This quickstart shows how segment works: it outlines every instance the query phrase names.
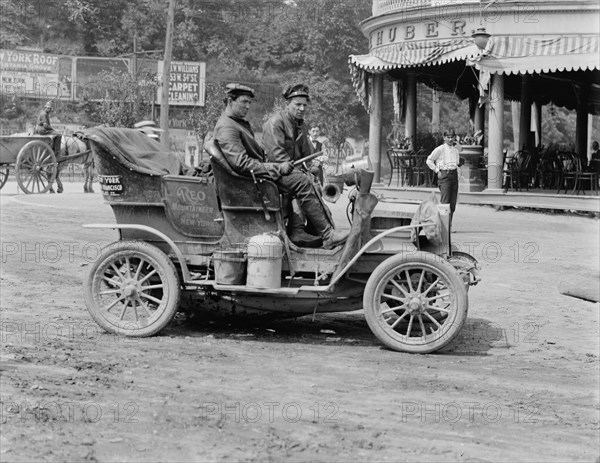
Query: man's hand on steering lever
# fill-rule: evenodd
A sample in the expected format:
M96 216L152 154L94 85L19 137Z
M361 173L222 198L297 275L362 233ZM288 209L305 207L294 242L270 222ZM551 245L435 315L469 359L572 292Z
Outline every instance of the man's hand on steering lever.
M294 167L293 163L289 161L284 161L286 162L281 163L279 168L281 175L285 176L290 174L294 169Z

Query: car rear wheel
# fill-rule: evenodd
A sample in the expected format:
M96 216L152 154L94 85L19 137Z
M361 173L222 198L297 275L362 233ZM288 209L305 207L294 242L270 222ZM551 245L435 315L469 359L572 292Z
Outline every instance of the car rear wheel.
M89 269L85 282L84 294L87 308L94 320L104 329L109 332L126 336L139 337L150 336L159 332L170 322L177 312L180 295L180 284L175 266L166 254L156 247L141 241L119 241L104 248L99 257Z

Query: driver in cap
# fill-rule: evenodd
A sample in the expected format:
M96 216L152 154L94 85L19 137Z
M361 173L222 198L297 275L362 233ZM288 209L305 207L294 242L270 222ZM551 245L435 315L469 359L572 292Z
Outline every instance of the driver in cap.
M277 181L280 190L288 193L297 200L298 205L315 234L308 233L305 229L305 220L299 210L291 215L288 227L290 238L295 244L313 247L318 246L322 242L323 247L330 249L342 244L346 241L349 233L336 230L329 210L317 193L311 175L299 166ZM286 88L282 95L286 101L286 107L282 110L275 113L263 126L263 144L269 161L277 163L287 164L309 155L313 152L304 118L310 101L309 88L304 84L296 84Z

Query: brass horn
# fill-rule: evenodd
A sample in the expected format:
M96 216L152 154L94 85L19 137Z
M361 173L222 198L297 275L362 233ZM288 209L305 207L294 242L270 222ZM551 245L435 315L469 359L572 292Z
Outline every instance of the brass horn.
M343 191L344 185L344 181L343 177L335 177L327 180L330 180L323 187L323 199L331 203L336 203L340 197Z

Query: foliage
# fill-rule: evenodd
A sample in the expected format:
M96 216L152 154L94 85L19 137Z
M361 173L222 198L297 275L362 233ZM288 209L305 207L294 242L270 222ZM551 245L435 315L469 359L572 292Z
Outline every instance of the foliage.
M430 152L438 146L443 143L443 138L441 133L433 133L426 131L418 131L417 133L415 145L418 151L422 149L428 152Z
M101 101L98 111L101 123L118 127L132 127L135 123L148 118L156 92L158 86L156 76L149 73L142 79L126 72L114 70L112 71L102 71L99 76L99 81L103 82L104 97Z
M34 17L35 13L33 5L27 2L23 2L11 0L2 0L0 15L0 46L4 48L13 48L18 45L24 44L31 39L28 32L30 28L27 24L28 18Z
M213 129L224 108L223 99L223 91L217 83L206 83L205 104L203 107L197 106L189 113L188 120L189 124L194 128L196 135L198 139L204 139L208 132Z
M480 145L483 137L483 132L479 130L473 133L472 131L471 131L467 133L463 136L461 138L459 135L459 140L461 144L466 145Z
M557 144L574 143L574 138L576 122L576 115L563 108L559 108L552 105L547 105L543 107L542 126L542 131L543 141L544 145Z
M207 65L207 81L221 85L235 80L256 87L259 94L249 116L251 124L256 128L263 116L273 108L282 87L288 83L305 81L314 92L307 121L319 123L328 137L339 140L350 134L359 138L367 135L369 114L358 104L351 85L347 64L348 54L367 52L368 44L358 24L371 15L372 1L350 0L333 2L329 0L177 0L173 46L173 60L205 61ZM21 46L40 48L50 53L115 57L130 55L134 49L134 37L138 51L145 50L152 59L162 59L165 38L167 1L161 0L60 0L49 2L34 0L1 0L0 31L0 46L10 49ZM120 109L106 99L99 107L103 117L98 116L95 103L81 102L70 117L88 120L114 120L125 126L136 117L133 112L145 113L136 104L134 100L122 100ZM575 115L566 110L544 107L543 129L544 143L569 141L573 138ZM452 126L458 134L469 131L468 102L450 94L443 94L440 114L441 130ZM417 126L419 132L430 132L431 90L419 83ZM393 119L391 85L386 83L384 98L384 136L389 133ZM197 133L204 132L202 118L212 119L211 110L195 108L190 116ZM511 118L506 116L505 133L510 134ZM134 95L137 86L130 82Z
M2 94L0 101L0 118L9 120L18 118L24 115L25 112L17 97L15 96L10 97Z

